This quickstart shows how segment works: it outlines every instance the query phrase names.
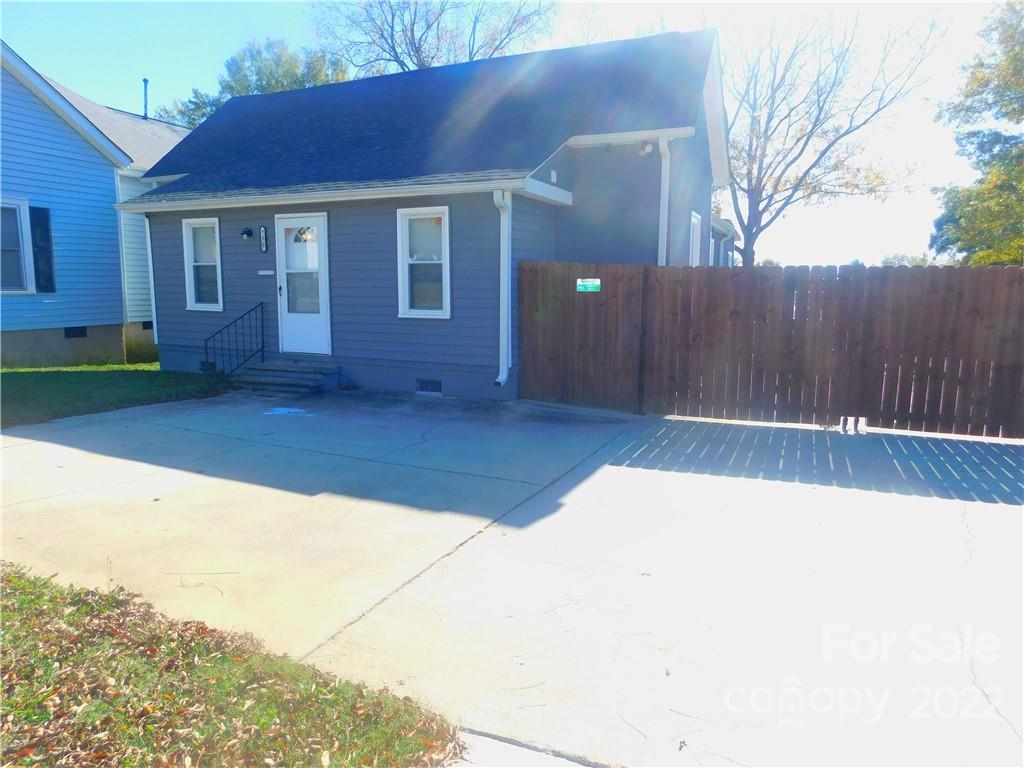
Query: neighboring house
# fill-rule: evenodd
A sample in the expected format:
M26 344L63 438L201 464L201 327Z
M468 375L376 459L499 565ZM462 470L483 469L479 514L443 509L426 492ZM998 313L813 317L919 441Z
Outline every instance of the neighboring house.
M516 397L516 265L530 259L603 263L710 264L712 186L727 180L726 140L717 41L713 32L680 33L440 67L286 92L231 99L143 176L169 182L119 208L148 215L155 282L156 327L163 368L200 370L207 337L244 315L234 339L247 339L259 304L266 352L271 358L327 362L360 386L503 398ZM210 362L230 369L234 363L213 353ZM229 331L212 344L232 343Z
M121 361L154 357L151 294L144 216L115 210L114 204L156 188L156 182L142 179L142 174L189 132L184 128L98 105L41 75L3 43L0 100L0 192L2 199L2 291L0 295L0 355L5 366Z
M712 212L711 233L712 234L710 266L725 266L730 267L734 266L735 245L739 234L731 220L723 218Z

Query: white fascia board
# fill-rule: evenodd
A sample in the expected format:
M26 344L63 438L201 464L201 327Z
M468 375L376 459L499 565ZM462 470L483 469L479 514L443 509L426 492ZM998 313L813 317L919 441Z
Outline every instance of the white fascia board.
M562 206L573 206L573 196L571 191L528 177L524 182L522 188L516 191L521 195L544 202Z
M565 145L571 148L577 148L636 143L647 141L656 141L662 138L669 140L680 138L690 138L696 133L693 126L673 128L586 135L574 136L567 140Z
M119 168L126 168L132 164L132 158L122 150L80 112L42 76L29 65L6 44L1 41L2 49L2 63L4 68L115 165Z
M703 104L706 120L713 181L715 187L725 186L729 181L728 141L719 48L717 38L710 55L708 71L703 88Z
M358 190L256 195L241 197L210 198L179 201L127 202L114 206L119 210L135 212L184 211L251 207L256 206L302 204L454 194L463 194L509 190L520 192L545 201L563 205L571 205L571 192L533 180L529 185L526 178L475 182L460 182L367 188Z

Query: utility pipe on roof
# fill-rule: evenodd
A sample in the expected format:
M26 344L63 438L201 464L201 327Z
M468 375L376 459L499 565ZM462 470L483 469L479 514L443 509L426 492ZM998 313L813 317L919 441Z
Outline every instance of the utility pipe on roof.
M498 374L494 382L494 386L504 386L508 379L510 366L511 330L510 312L511 296L511 233L510 229L512 196L511 190L494 190L493 201L499 212L499 361Z

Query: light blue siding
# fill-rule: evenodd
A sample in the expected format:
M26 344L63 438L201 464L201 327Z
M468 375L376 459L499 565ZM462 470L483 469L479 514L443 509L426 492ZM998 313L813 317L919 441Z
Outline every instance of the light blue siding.
M258 275L261 270L276 272L274 214L326 212L328 217L332 343L333 358L359 386L401 390L413 389L417 378L441 380L445 394L515 397L514 381L501 388L492 386L498 370L498 285L499 215L490 193L267 208L230 209L181 214L150 213L157 315L161 362L168 368L198 370L204 338L260 302L264 302L266 343L271 356L278 352L277 281L274 275ZM451 320L398 318L396 216L397 208L448 205L449 211L451 266ZM181 219L196 216L217 216L220 223L224 312L186 311ZM242 240L239 233L248 227L256 233L261 225L268 230L268 252L261 255L257 238Z
M539 260L557 260L556 244L557 238L557 219L560 208L529 198L516 195L513 200L511 226L512 284L512 359L514 367L518 363L518 266L520 261Z
M516 396L518 351L517 268L522 259L620 263L657 263L660 163L629 148L585 150L565 158L557 180L575 193L573 207L552 206L516 194L513 198L511 220L513 365L509 381L503 388L492 385L498 368L499 215L491 194L466 194L416 198L150 214L161 365L169 369L198 370L203 353L203 340L259 302L264 303L264 332L269 356L279 355L278 340L274 214L327 212L330 255L330 298L333 359L359 387L414 390L417 379L440 379L444 394L510 398ZM451 320L398 319L396 211L399 207L449 206L451 261ZM220 223L224 312L186 311L181 218L217 216ZM681 161L689 151L707 152L706 144L685 141L673 146L676 207L699 210L710 221L710 181L706 162L696 162L693 170ZM239 234L247 228L256 233L261 225L268 229L268 252L261 255L257 238L243 240Z
M669 265L683 266L691 264L690 247L691 211L701 215L700 253L697 260L700 265L708 265L710 253L711 209L713 184L706 122L702 108L695 123L695 136L685 139L670 141L671 153L668 260Z
M152 320L149 269L144 214L120 212L120 229L123 264L123 274L125 309L125 322L135 322ZM119 179L120 197L122 201L136 197L155 188L153 183L121 174Z
M6 331L122 323L124 317L117 214L113 206L116 194L113 164L4 69L0 93L0 193L5 198L26 198L30 206L50 208L54 256L56 292L32 295L3 294L2 329Z
M624 264L657 264L660 193L660 160L657 150L646 156L638 154L639 143L574 149L562 147L533 176L547 183L551 169L557 171L557 185L573 193L573 206L557 208L556 254L551 257L561 261Z

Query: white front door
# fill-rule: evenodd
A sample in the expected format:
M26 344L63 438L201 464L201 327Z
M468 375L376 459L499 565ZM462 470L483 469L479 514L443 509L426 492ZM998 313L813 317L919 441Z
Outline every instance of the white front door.
M281 352L293 352L331 354L331 340L329 303L330 297L328 267L327 214L322 214L276 215L276 239L278 307Z

